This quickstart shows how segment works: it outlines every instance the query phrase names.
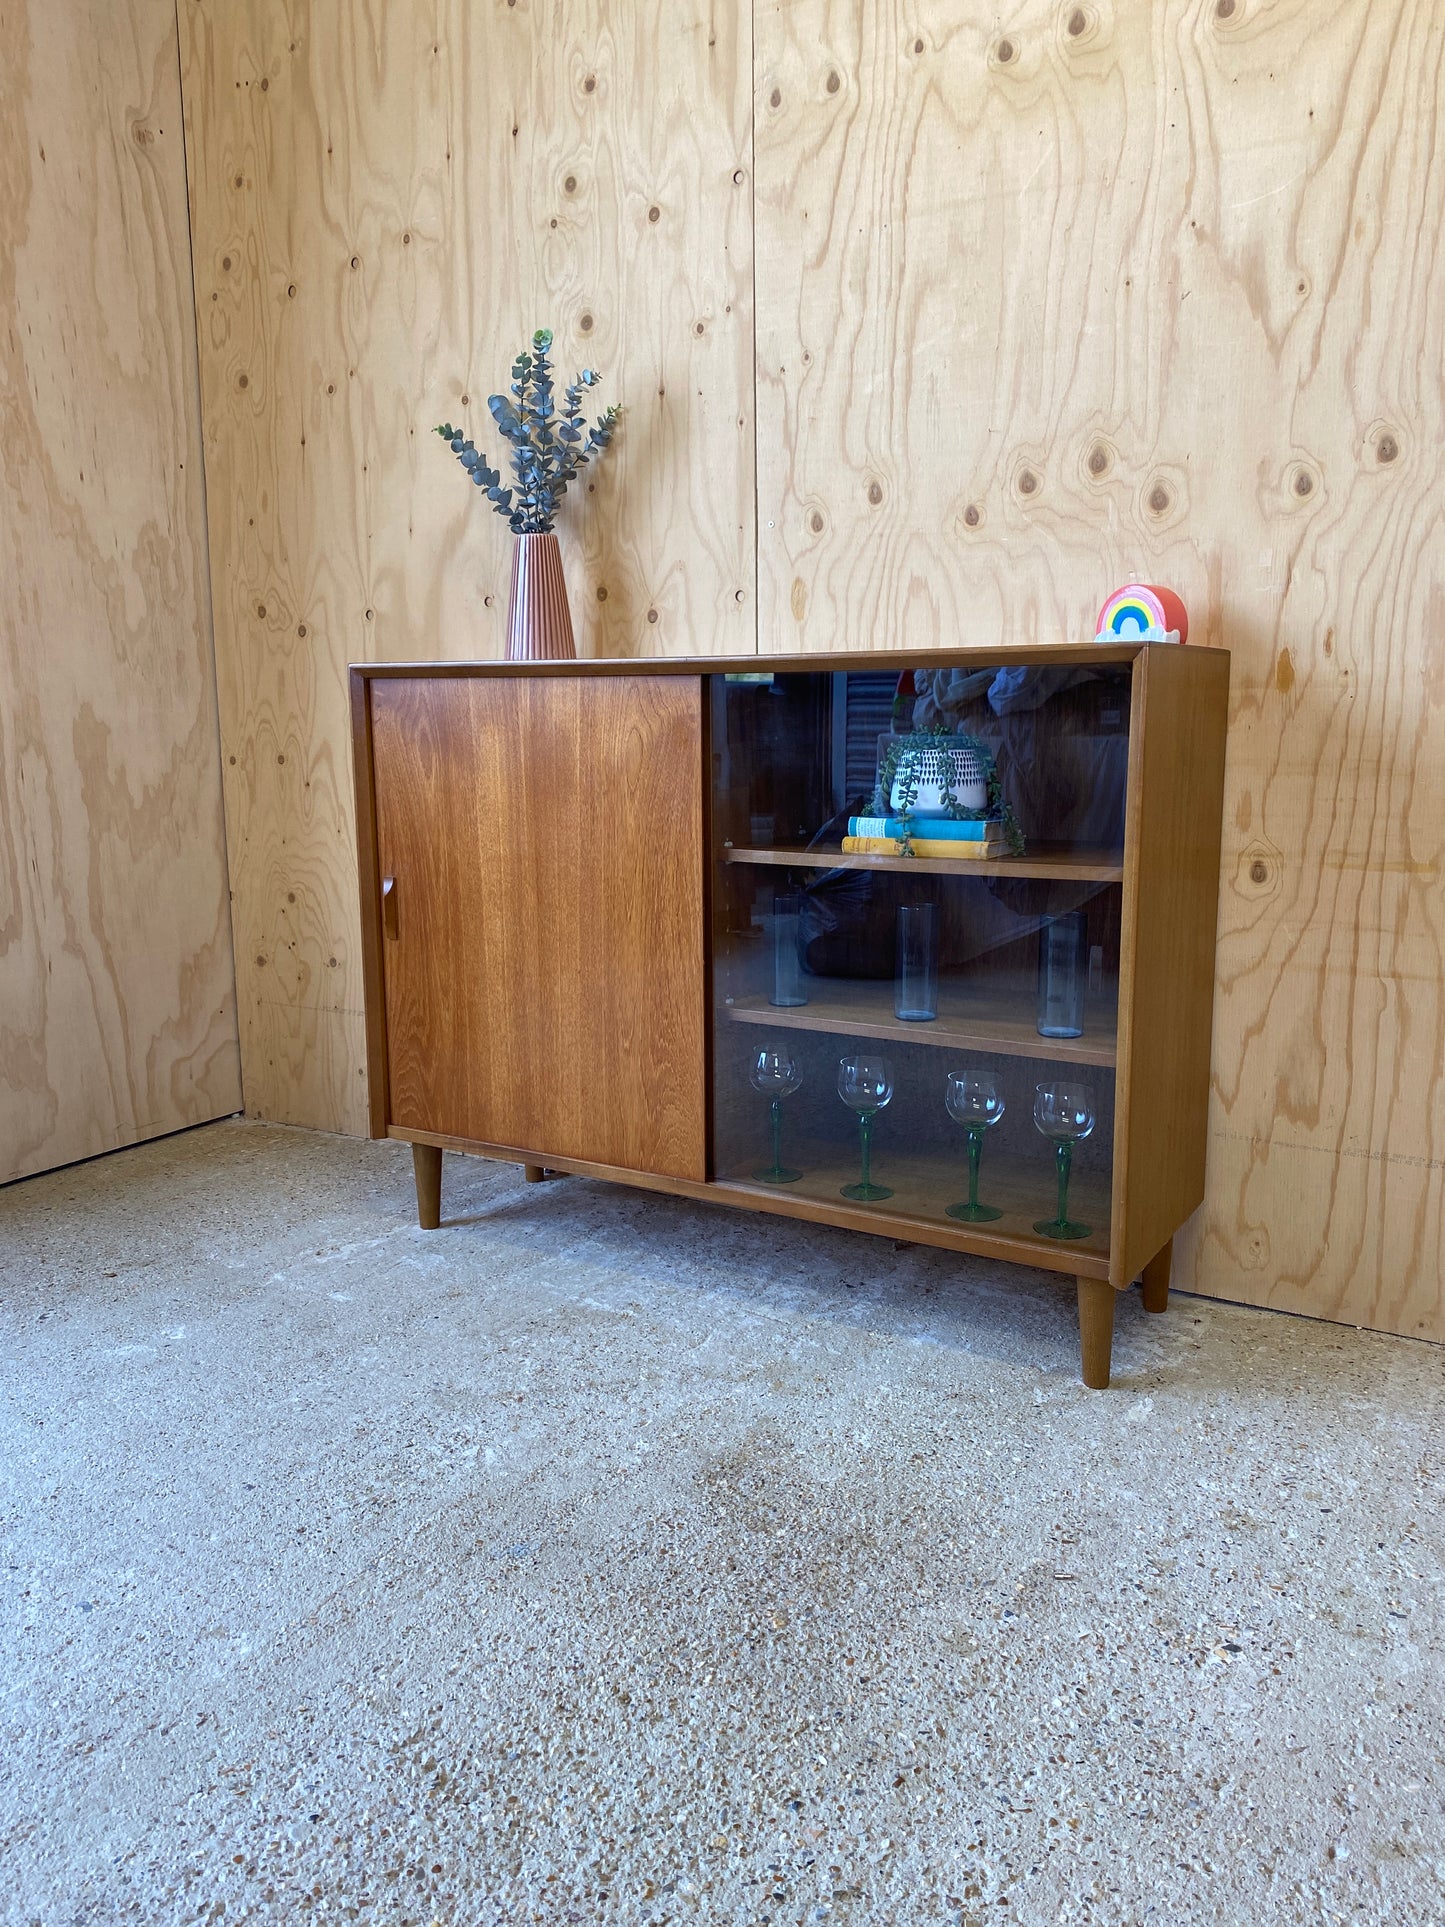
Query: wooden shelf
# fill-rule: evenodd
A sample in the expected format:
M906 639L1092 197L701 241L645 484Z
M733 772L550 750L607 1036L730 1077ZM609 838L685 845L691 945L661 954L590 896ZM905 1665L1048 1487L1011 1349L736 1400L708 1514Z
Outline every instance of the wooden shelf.
M1082 882L1119 883L1124 878L1122 853L1106 849L1037 845L1020 857L1004 856L986 859L960 859L863 855L836 850L781 845L764 848L725 846L720 854L726 863L799 868L905 871L914 875L979 876Z
M1107 1174L1076 1171L1070 1184L1070 1216L1091 1226L1088 1238L1063 1242L1034 1232L1034 1221L1052 1216L1056 1197L1053 1169L1047 1153L1034 1161L984 1153L979 1200L1004 1212L998 1220L971 1224L948 1217L946 1206L967 1196L966 1162L961 1143L958 1158L909 1153L893 1158L881 1124L873 1155L873 1180L894 1189L890 1200L863 1202L842 1197L841 1187L858 1179L857 1155L843 1156L837 1144L784 1139L784 1162L804 1172L792 1185L757 1183L750 1168L721 1170L710 1189L742 1198L756 1208L1004 1258L1050 1270L1101 1276L1108 1272L1110 1205ZM760 1134L758 1164L766 1162L767 1146Z
M1116 987L1093 999L1085 1035L1071 1040L1041 1037L1029 1012L1033 999L1033 986L1020 984L1017 989L940 983L938 1018L923 1022L898 1020L893 1011L893 982L809 977L806 981L809 1001L804 1007L778 1008L761 995L742 997L720 1007L731 1022L885 1040L951 1050L974 1050L1005 1056L1112 1068L1117 1059Z

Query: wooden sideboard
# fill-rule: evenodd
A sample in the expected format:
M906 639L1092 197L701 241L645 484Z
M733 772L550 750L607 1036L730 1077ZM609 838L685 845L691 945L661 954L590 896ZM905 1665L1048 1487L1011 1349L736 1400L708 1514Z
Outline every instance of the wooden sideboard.
M1172 1236L1203 1199L1227 687L1226 652L1152 643L775 658L355 666L351 669L372 1134L412 1143L421 1224L439 1225L443 1149L648 1187L1040 1267L1076 1280L1084 1382L1108 1385L1115 1293L1141 1279L1147 1309L1166 1308ZM847 813L865 812L879 741L909 708L987 741L1027 838L1023 854L955 860L843 852ZM1053 1150L1032 1126L1035 1081L1087 1080L1099 1122L1076 1151L1071 1186L1087 1236L1061 1241L1034 1228L1053 1204ZM1035 968L1041 925L1077 910L1087 939L1089 983L1078 1037L1043 1037L1035 1024ZM864 1203L845 1196L857 1125L833 1088L838 1055L859 1048L888 1055L896 1096L875 1121L874 1162L889 1196ZM1006 1115L986 1136L980 1183L998 1218L965 1224L947 1211L962 1196L965 1138L942 1104L945 1074L966 1065L995 1077ZM893 932L901 904L933 905L939 989L936 1019L905 1022L893 1010ZM791 1181L762 1180L771 1114L746 1075L760 1048L788 1052L802 1083L784 1103ZM771 996L779 930L797 931L804 1003L780 1007Z

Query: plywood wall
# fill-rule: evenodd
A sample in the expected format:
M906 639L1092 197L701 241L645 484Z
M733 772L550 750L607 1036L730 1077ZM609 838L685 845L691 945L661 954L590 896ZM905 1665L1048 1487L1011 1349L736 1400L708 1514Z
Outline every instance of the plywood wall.
M1001 13L934 0L796 0L758 10L757 249L760 640L764 650L1088 635L1103 591L1131 577L1167 582L1185 594L1199 636L1234 652L1208 1200L1179 1253L1178 1282L1226 1296L1442 1338L1445 1177L1445 468L1445 18L1435 0L1160 0L1138 6L1022 0Z
M1234 671L1209 1197L1179 1256L1180 1281L1203 1291L1443 1337L1445 813L1445 252L1445 21L1430 0L1019 0L1002 11L935 0L685 0L441 0L418 10L182 0L225 746L249 1093L264 1114L362 1129L361 1030L342 667L350 658L498 653L507 574L502 530L466 508L425 429L441 413L475 422L513 341L546 319L569 359L596 359L630 409L625 441L565 533L583 653L992 643L1088 634L1103 591L1137 573L1181 589L1202 639L1231 647Z
M238 1109L240 1089L206 578L202 474L175 17L171 0L93 0L62 7L24 2L0 9L0 630L0 1181Z
M355 1132L365 1129L362 1003L345 677L350 660L494 656L503 651L511 539L429 429L442 418L466 424L496 459L486 401L535 327L552 326L564 370L595 364L627 415L592 489L569 498L560 527L581 653L754 649L750 23L724 0L436 0L434 5L357 8L339 1L181 0L225 778L248 1105L266 1116Z

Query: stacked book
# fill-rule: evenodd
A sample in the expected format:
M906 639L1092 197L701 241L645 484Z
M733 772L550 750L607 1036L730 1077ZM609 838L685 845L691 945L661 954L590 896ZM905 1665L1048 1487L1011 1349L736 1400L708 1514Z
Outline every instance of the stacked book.
M890 816L851 816L841 845L845 853L876 855L902 855L909 851L919 858L990 859L1009 854L1003 823L995 819L912 819L912 835L909 839L909 819Z

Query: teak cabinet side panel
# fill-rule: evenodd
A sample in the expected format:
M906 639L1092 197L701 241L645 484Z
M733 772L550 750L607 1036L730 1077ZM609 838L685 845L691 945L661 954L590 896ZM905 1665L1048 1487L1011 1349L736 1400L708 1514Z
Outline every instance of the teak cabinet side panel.
M379 878L395 880L382 920L389 1121L394 1126L703 1181L706 1136L701 679L641 675L626 677L396 679L369 685Z
M1224 651L1160 644L1143 650L1134 670L1119 999L1119 1048L1113 1182L1111 1281L1129 1284L1202 1202L1205 1183L1229 660Z
M361 917L361 955L365 1016L368 1133L373 1138L384 1137L388 1127L385 1006L380 908L370 690L366 679L352 666L349 677L353 769L357 834L358 883Z

